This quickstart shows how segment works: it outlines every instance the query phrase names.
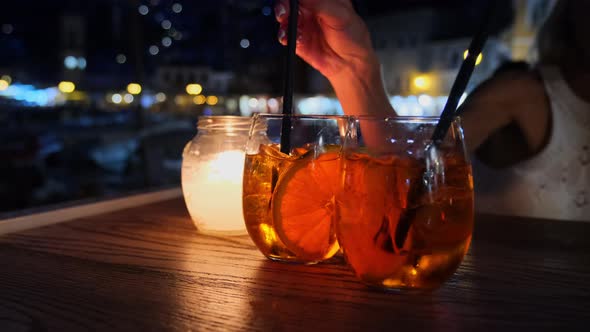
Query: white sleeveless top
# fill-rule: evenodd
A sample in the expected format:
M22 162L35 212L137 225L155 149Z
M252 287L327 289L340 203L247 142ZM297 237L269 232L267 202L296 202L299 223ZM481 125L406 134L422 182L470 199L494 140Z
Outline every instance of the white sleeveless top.
M552 114L552 129L548 144L538 155L508 169L496 170L487 167L477 160L473 160L476 212L554 219L585 221L590 221L590 104L576 96L564 80L559 70L554 67L543 67L540 71L550 101Z

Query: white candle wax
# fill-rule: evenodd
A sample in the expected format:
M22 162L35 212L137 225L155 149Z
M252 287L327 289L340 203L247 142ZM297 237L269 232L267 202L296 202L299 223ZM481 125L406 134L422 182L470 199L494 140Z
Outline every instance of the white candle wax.
M246 234L246 230L242 212L242 183L245 155L243 151L231 150L218 153L212 160L202 160L193 155L185 156L182 171L182 182L183 192L188 210L199 231L206 233Z

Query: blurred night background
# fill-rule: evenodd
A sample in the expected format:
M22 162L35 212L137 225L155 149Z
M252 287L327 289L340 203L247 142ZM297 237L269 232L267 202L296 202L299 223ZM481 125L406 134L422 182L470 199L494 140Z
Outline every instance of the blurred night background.
M280 112L284 49L277 41L272 0L49 0L2 1L0 13L0 215L24 209L84 199L92 199L179 185L182 148L196 133L195 122L200 115L250 115L255 112ZM436 115L442 107L471 37L485 13L486 1L452 0L356 0L355 6L370 28L374 45L382 61L384 78L394 106L399 113L406 115ZM552 0L500 0L502 9L494 28L494 35L488 42L470 84L470 90L506 61L534 61L534 35L551 8ZM343 112L327 81L299 60L296 78L295 112L337 114Z

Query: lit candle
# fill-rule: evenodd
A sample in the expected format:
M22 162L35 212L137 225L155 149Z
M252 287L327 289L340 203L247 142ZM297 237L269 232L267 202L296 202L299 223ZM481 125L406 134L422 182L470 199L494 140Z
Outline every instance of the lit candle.
M196 156L184 156L182 172L182 188L188 210L199 231L205 233L221 233L231 235L247 234L242 213L242 181L245 156L244 151L238 150L230 150L217 153L207 160L200 159Z

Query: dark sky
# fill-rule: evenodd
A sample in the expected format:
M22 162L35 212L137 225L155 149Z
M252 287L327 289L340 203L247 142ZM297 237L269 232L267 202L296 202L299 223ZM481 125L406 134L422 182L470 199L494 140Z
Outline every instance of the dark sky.
M247 63L275 59L282 54L282 49L276 41L276 24L272 12L266 16L264 7L272 8L274 0L69 0L20 0L16 1L3 1L0 17L0 25L11 24L15 30L9 35L0 32L0 68L19 66L36 72L40 78L56 76L62 68L63 52L61 45L60 27L62 16L70 13L82 15L86 19L87 36L84 50L88 59L88 73L114 72L121 76L130 75L135 71L135 55L137 49L145 68L153 68L158 65L179 63L211 66L215 68L232 70L231 66L240 67ZM354 0L359 12L364 18L414 8L429 7L452 15L458 19L441 31L442 36L469 36L481 20L486 1L451 0ZM176 41L168 48L161 47L161 40L169 33L160 26L163 19L170 20L174 28L183 34L182 40ZM511 18L511 0L500 0L503 14L497 21L498 27L505 27ZM124 65L117 64L114 59L118 53L126 54L130 60ZM141 4L150 5L150 13L145 16L138 15L137 7ZM150 45L159 45L161 52L156 56L150 56L147 52ZM172 12L171 7L176 1L184 6L181 13ZM248 38L251 46L247 49L239 48L241 38Z
M247 36L260 47L252 47L249 52L266 52L270 56L279 49L275 36L276 25L272 16L262 15L262 8L271 4L271 0L254 1L255 6L246 6L240 1L237 6L230 6L230 1L181 1L183 8L181 13L173 13L170 8L174 1L160 0L156 7L152 7L148 15L142 17L138 14L136 1L121 0L47 1L22 0L3 3L0 13L0 24L11 24L15 31L9 36L0 33L0 45L3 52L0 52L0 67L26 62L39 65L52 64L61 61L60 25L61 17L68 14L79 14L85 17L87 32L86 52L88 57L94 57L96 61L89 61L89 71L110 69L106 64L97 67L93 64L111 62L113 66L116 54L121 53L127 54L130 59L136 42L139 38L144 50L143 55L148 65L153 61L211 65L223 68L223 57L218 53L232 51L228 44L234 45L233 51L239 51L239 41L243 36ZM161 46L161 41L168 33L160 26L163 19L171 20L174 28L183 34L182 40L174 42L172 47L165 49ZM159 57L151 57L146 53L150 45L159 45L162 50ZM228 16L224 21L221 16L224 11ZM138 23L140 35L133 27ZM151 1L141 1L143 5Z

